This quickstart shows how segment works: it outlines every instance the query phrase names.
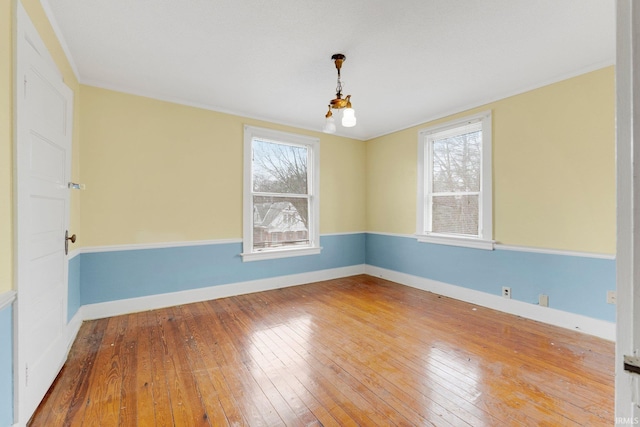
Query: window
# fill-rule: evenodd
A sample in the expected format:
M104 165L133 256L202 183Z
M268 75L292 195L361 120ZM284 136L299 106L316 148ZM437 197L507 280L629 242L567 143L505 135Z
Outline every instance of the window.
M243 261L250 261L320 253L319 236L319 139L255 127L244 126L244 192Z
M491 133L491 112L479 114L419 131L417 236L419 241L485 249L493 249L492 230Z

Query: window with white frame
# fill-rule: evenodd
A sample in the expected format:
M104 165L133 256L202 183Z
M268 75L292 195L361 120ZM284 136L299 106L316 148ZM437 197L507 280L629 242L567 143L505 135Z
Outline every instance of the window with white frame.
M419 241L485 249L493 249L492 230L492 189L491 148L492 144L491 125L491 111L479 114L432 127L419 131L417 237Z
M244 130L244 192L243 261L315 254L320 253L319 238L319 140L315 138L245 125Z

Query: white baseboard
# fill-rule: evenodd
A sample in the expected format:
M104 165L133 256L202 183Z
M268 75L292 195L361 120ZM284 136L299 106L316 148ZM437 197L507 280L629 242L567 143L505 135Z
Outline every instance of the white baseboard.
M67 341L66 340L67 346L67 352L69 351L78 333L84 319L83 314L83 307L80 307L76 313L73 317L68 323L66 327Z
M358 265L277 277L208 287L155 295L83 305L78 312L83 320L90 320L184 304L257 292L328 280L356 275L365 273L365 265Z
M520 316L529 319L592 335L611 341L615 341L616 333L616 325L613 323L555 309L531 304L520 301L509 299L479 291L416 276L368 265L365 265L365 273L369 275L382 278L415 288L431 292L481 306Z
M401 284L496 310L610 340L615 341L615 323L600 320L547 307L543 307L515 300L510 300L483 292L369 265L352 266L236 283L148 296L84 305L78 311L68 326L68 336L72 343L83 320L90 320L202 301L276 289L361 274L367 274L396 282Z

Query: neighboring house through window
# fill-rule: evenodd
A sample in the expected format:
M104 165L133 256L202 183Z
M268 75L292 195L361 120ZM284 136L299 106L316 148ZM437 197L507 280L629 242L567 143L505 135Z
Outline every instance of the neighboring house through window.
M456 120L419 131L417 235L419 241L485 249L493 249L492 230L492 215L491 148L492 144L491 125L491 112L485 112L480 114Z
M244 231L242 256L244 261L302 255L316 254L320 252L319 237L319 140L315 138L245 125L244 133Z

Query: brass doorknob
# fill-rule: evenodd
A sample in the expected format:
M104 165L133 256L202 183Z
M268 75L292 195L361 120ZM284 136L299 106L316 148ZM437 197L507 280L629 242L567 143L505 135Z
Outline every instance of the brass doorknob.
M68 253L68 250L69 240L73 243L75 243L76 239L76 235L74 233L70 238L68 235L68 230L66 230L65 233L65 255L69 254Z

